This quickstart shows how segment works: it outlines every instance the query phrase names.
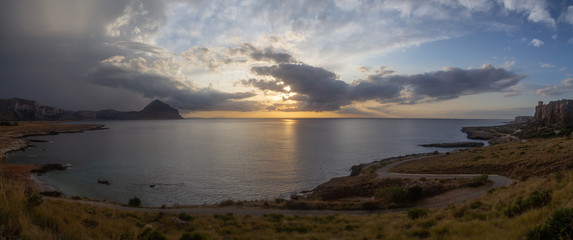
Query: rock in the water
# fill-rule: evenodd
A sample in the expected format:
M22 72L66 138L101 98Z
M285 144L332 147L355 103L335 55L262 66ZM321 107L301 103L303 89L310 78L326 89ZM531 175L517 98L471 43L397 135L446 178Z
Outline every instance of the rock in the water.
M55 170L59 170L62 171L67 169L67 166L61 165L63 164L52 163L50 164L46 164L42 166L38 169L35 169L31 170L31 173L37 173L35 174L41 175L47 172Z
M98 179L97 182L100 184L109 185L112 183L108 180L102 179Z

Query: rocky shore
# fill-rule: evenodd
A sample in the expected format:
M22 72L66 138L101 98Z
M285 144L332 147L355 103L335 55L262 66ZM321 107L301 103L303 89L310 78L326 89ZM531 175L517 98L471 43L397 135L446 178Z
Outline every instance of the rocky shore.
M427 147L431 147L450 148L461 148L476 147L480 147L485 145L481 142L456 142L454 143L442 143L426 144L422 144L418 146Z
M22 165L8 164L4 162L7 153L14 151L24 150L26 148L30 146L31 141L25 138L30 136L53 135L63 133L78 133L86 131L104 129L104 125L96 124L61 124L58 122L13 122L16 124L4 125L0 126L0 172L6 177L8 177L22 180L34 186L32 179L29 177L32 171L40 169L40 173L42 171L42 167L33 165Z

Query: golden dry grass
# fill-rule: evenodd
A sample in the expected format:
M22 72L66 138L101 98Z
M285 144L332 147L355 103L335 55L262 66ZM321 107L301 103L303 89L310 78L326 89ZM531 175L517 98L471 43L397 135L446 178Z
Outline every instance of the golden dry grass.
M444 154L437 156L407 163L395 167L392 171L408 173L457 173L498 174L510 177L514 179L519 179L531 176L540 176L563 169L569 169L573 168L573 139L562 137L563 138L532 139L525 141L513 142L485 147L467 149L462 151L449 154Z

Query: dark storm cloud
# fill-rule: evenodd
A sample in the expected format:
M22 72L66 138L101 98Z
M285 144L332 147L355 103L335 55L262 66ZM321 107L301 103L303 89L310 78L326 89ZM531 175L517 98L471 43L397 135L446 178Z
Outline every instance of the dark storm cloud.
M421 101L437 101L453 99L463 95L469 95L487 92L499 92L516 84L526 76L518 75L501 68L496 68L490 65L485 65L478 69L465 70L458 68L450 68L440 71L405 76L399 75L375 75L371 76L365 81L358 82L359 84L366 83L378 86L393 86L408 91L411 96L400 96L397 100L402 103L417 103Z
M349 85L343 81L337 79L336 74L325 69L303 64L282 63L278 65L270 66L252 67L252 72L261 76L271 76L290 87L292 92L299 93L289 99L299 101L298 109L302 111L330 111L339 110L341 106L347 105L351 103L351 99L348 99Z
M359 80L349 84L338 79L336 74L325 69L302 64L283 63L278 65L262 67L253 67L252 72L260 76L271 76L277 80L273 81L251 80L241 82L245 85L254 86L264 90L271 90L285 87L277 84L282 81L285 86L290 86L291 90L298 94L288 99L298 102L297 110L304 111L331 111L340 110L342 106L350 105L353 101L361 102L372 100L385 103L414 104L424 102L433 102L456 98L461 96L489 92L501 92L516 84L525 77L501 68L496 68L490 65L485 65L478 69L467 70L456 68L449 68L444 70L413 75L391 75L389 71L382 69L376 74L370 75L364 80Z
M145 73L124 68L105 63L91 70L89 74L91 82L113 88L122 88L142 94L145 98L156 98L163 99L174 106L180 109L193 111L200 110L221 110L244 111L253 111L262 108L260 104L250 101L235 101L255 96L255 94L250 92L230 93L222 92L211 88L193 89L179 81L174 80L169 77L153 73Z
M2 2L0 10L0 75L2 82L0 89L0 98L19 97L34 99L46 104L73 110L82 109L98 110L103 108L132 109L142 106L150 100L122 90L116 90L92 84L86 80L86 72L101 61L117 54L118 48L107 44L120 41L131 41L138 38L145 40L157 31L157 24L163 24L165 19L162 3L158 1L103 0L99 1L83 0L72 1L62 0L32 0L26 1L8 0Z
M154 38L160 27L166 23L165 2L153 0L78 0L74 1L60 0L45 1L41 0L17 1L8 0L2 2L0 9L0 74L1 79L0 98L20 97L37 100L45 104L72 110L88 109L95 110L110 108L121 110L136 110L149 102L151 98L160 98L182 109L195 110L225 110L248 111L262 108L261 104L250 101L239 100L253 96L253 93L226 93L210 88L194 89L170 77L136 68L124 68L103 63L108 59L119 55L127 59L144 59L142 64L156 62L169 62L170 53L161 47L153 46ZM257 57L264 58L274 57L272 51Z

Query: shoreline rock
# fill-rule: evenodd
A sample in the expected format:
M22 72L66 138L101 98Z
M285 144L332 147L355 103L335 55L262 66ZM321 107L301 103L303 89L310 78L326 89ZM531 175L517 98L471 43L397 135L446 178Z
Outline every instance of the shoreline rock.
M68 167L61 164L55 163L49 163L51 164L46 164L41 166L40 168L31 170L30 172L32 173L36 173L39 177L40 176L48 172L56 170L62 171L67 169Z
M426 144L422 144L418 146L427 147L432 147L451 148L458 148L475 147L479 147L484 146L484 143L480 142L456 142L452 143L442 143Z

